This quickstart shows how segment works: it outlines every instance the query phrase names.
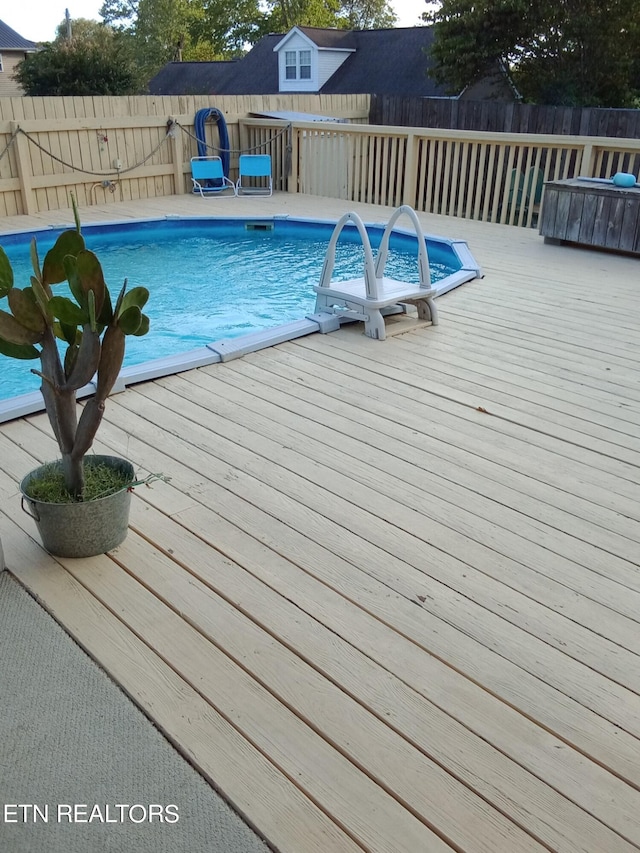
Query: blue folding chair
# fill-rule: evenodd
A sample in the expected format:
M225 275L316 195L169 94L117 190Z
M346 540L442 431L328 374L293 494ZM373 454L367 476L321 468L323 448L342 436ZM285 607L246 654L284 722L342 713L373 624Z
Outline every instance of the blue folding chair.
M272 196L271 156L264 154L244 154L239 156L239 175L236 185L236 195L257 195Z
M224 175L221 157L213 156L200 156L191 158L191 170L193 186L193 193L199 193L202 197L215 195L228 197L236 195L235 185L229 178Z

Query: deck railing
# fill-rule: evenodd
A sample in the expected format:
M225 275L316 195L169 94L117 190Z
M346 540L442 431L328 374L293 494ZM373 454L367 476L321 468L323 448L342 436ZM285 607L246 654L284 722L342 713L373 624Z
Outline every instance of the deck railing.
M197 153L193 124L196 110L214 105L226 115L231 150L231 178L235 178L238 152L252 150L272 154L276 189L393 206L406 203L419 210L524 226L536 225L543 182L578 175L608 177L620 170L640 174L640 139L479 132L360 124L368 113L369 96L292 96L211 97L200 96L108 98L0 98L0 217L71 207L71 192L82 206L164 196L191 191L189 158ZM350 123L246 118L249 114L275 111L306 111L346 118ZM215 151L216 133L211 128L207 134Z
M609 177L619 171L640 173L640 140L587 137L494 133L296 121L267 148L272 155L277 186L290 191L390 206L407 204L422 211L528 227L536 226L544 182L580 176ZM248 145L264 143L268 136L282 131L286 124L250 119L241 122L242 133Z

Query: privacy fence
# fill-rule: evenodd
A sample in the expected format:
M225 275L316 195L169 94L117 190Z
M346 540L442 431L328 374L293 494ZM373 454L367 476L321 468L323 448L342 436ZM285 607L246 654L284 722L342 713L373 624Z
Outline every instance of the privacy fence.
M247 142L242 136L239 121L249 115L293 110L362 122L368 120L369 96L278 95L274 96L230 96L26 98L0 98L0 216L32 213L69 207L72 191L81 206L183 193L191 190L189 160L198 153L194 129L195 114L200 109L217 108L225 117L231 152L232 178L239 150L248 150ZM206 124L206 142L214 148L220 145L215 123Z
M620 170L640 174L640 139L475 131L368 125L369 96L307 96L232 97L185 97L0 99L0 216L68 208L72 190L81 206L190 192L189 159L197 153L194 120L197 110L214 107L223 112L229 133L232 179L240 150L271 154L276 189L392 206L407 203L418 210L529 227L536 224L544 182L577 176L608 177ZM352 120L348 123L249 118L250 114L276 113L283 111L305 112ZM210 122L205 133L209 150L216 151L220 145L215 125Z
M527 133L585 136L602 136L618 138L640 138L640 109L618 109L553 106L491 101L470 101L453 98L405 98L383 95L372 95L368 122L372 124L480 131L484 132Z

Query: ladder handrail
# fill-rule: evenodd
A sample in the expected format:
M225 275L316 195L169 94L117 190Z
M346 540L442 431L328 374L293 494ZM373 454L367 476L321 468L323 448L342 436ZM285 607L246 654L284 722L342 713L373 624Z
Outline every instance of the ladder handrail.
M402 205L394 211L385 228L377 254L375 266L375 279L383 279L388 254L389 242L393 227L400 216L406 214L412 221L416 234L418 245L418 264L420 288L431 289L431 275L425 239L420 222L414 209L407 205Z
M370 240L362 219L354 212L350 212L343 215L337 222L329 242L320 279L320 287L330 288L335 261L336 247L339 236L347 222L352 221L359 233L364 248L364 277L366 296L371 299L379 299L376 272Z

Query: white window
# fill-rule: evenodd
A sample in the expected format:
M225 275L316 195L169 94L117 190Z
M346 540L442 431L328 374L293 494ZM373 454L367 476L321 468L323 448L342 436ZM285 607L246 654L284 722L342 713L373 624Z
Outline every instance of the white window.
M300 80L311 80L311 50L301 50L299 53L299 58Z
M311 80L311 50L291 50L285 52L285 80Z
M297 79L297 51L285 51L285 76L287 80L293 80Z
M0 72L4 71L2 59L2 54L0 54Z

